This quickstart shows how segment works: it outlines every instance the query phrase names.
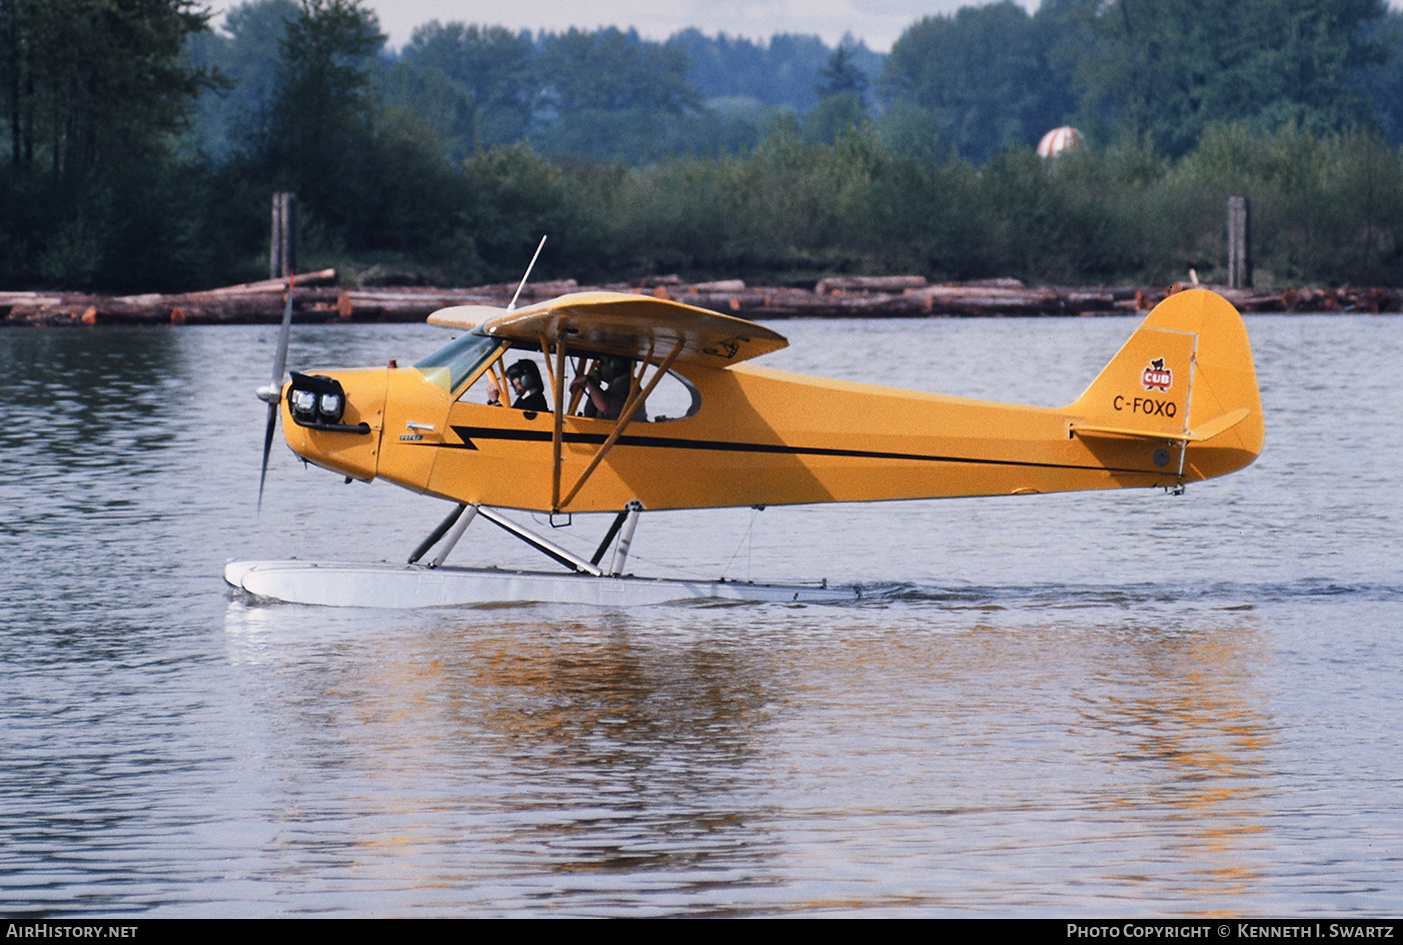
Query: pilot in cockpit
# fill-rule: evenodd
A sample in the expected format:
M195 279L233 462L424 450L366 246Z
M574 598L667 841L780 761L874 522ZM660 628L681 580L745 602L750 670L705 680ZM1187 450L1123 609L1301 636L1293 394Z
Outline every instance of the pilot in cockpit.
M505 373L508 381L517 395L512 404L513 408L528 411L548 411L548 407L544 392L544 388L539 369L535 363L528 359L522 359L510 366ZM487 405L500 405L500 392L489 378L487 392L488 396Z

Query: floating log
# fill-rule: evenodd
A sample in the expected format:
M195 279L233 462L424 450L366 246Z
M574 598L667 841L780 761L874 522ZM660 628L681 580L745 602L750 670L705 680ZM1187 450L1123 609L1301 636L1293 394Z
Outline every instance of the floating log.
M921 276L885 276L873 277L856 276L852 277L832 277L819 280L814 291L820 296L850 293L850 292L899 294L908 290L919 289L927 285L927 280Z
M908 290L906 295L919 299L927 313L976 315L1064 314L1065 304L1056 289L975 285L946 284Z
M1026 317L1069 315L1132 314L1149 310L1168 295L1195 286L1177 283L1166 288L1126 286L1026 286L1014 278L930 285L920 276L825 279L813 288L747 286L741 279L689 284L672 275L630 282L581 287L574 279L529 284L521 291L519 306L581 290L629 292L670 299L724 314L752 319L1001 316ZM0 292L0 325L130 324L134 325L272 323L281 319L287 282L277 279L175 295L94 296L60 292ZM466 288L402 287L335 288L335 269L297 275L295 282L293 316L298 322L417 322L439 308L461 305L506 306L518 288L515 282ZM1277 292L1209 285L1244 312L1338 311L1395 312L1403 310L1403 290L1377 287L1293 288Z
M746 285L743 280L736 279L697 283L687 286L684 291L691 293L709 294L716 293L736 293L745 291Z
M463 305L502 305L506 302L498 295L484 293L480 290L431 290L421 291L361 289L341 292L336 299L336 310L340 320L377 321L416 321L441 308Z

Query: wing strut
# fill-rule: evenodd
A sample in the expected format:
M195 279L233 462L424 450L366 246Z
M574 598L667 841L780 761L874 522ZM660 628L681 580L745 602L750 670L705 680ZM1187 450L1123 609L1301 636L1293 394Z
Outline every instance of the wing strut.
M573 390L571 396L570 401L565 413L572 416L576 414L577 407L585 392L583 388ZM582 356L575 359L574 372L576 378L583 376L585 372L586 357Z
M559 442L562 419L560 412L560 397L557 393L556 434L553 473L553 511L559 511L573 499L630 423L657 384L668 371L682 350L684 339L679 339L645 386L633 396L625 406L613 431L596 452L587 466L563 500L555 501L559 493L560 448Z
M556 339L555 364L552 374L553 396L552 473L552 510L558 510L560 505L559 501L562 460L565 374L565 347L563 339ZM547 369L551 370L549 352L546 352ZM543 335L542 342L544 348L545 342Z

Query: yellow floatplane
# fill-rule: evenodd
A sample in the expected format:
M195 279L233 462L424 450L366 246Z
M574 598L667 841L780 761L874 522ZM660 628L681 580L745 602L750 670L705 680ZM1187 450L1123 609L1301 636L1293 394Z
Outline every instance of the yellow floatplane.
M328 604L411 606L510 600L552 600L622 603L715 597L755 600L829 600L855 594L830 588L655 580L621 576L639 511L1024 494L1148 486L1181 492L1186 484L1226 474L1250 465L1262 449L1263 421L1248 337L1238 312L1221 296L1197 288L1170 296L1149 315L1081 397L1061 409L1003 404L800 375L754 365L752 360L788 345L779 333L753 322L650 296L598 292L574 294L516 310L469 306L440 310L428 322L464 333L413 366L295 373L284 387L281 363L263 397L279 410L287 443L299 457L354 480L380 479L455 503L455 509L412 555L408 566L357 566L287 562L239 562L225 570L229 582L261 596ZM567 574L442 567L444 559L470 522L480 516L504 528L566 567ZM553 523L576 513L613 512L617 517L588 561L516 523L503 509L548 513ZM670 417L649 410L663 381L682 392Z

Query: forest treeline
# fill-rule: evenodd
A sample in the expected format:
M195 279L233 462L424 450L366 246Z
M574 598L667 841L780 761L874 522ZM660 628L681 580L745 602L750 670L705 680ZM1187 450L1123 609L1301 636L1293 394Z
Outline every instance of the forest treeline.
M1043 0L1035 14L1007 1L914 22L884 57L851 40L830 49L815 37L777 36L765 42L687 30L659 44L616 29L529 35L483 24L425 23L401 50L389 51L374 15L355 0L260 0L232 8L217 32L191 0L0 0L0 288L74 287L122 291L180 290L254 279L266 274L269 194L282 189L300 195L302 261L380 280L473 284L517 277L542 232L552 237L538 274L601 281L662 274L800 284L828 274L916 273L938 281L1011 275L1034 283L1157 282L1224 277L1226 198L1239 193L1251 199L1258 284L1403 284L1403 17L1376 0ZM1065 122L1082 128L1089 146L1047 162L1031 150L1042 132Z

